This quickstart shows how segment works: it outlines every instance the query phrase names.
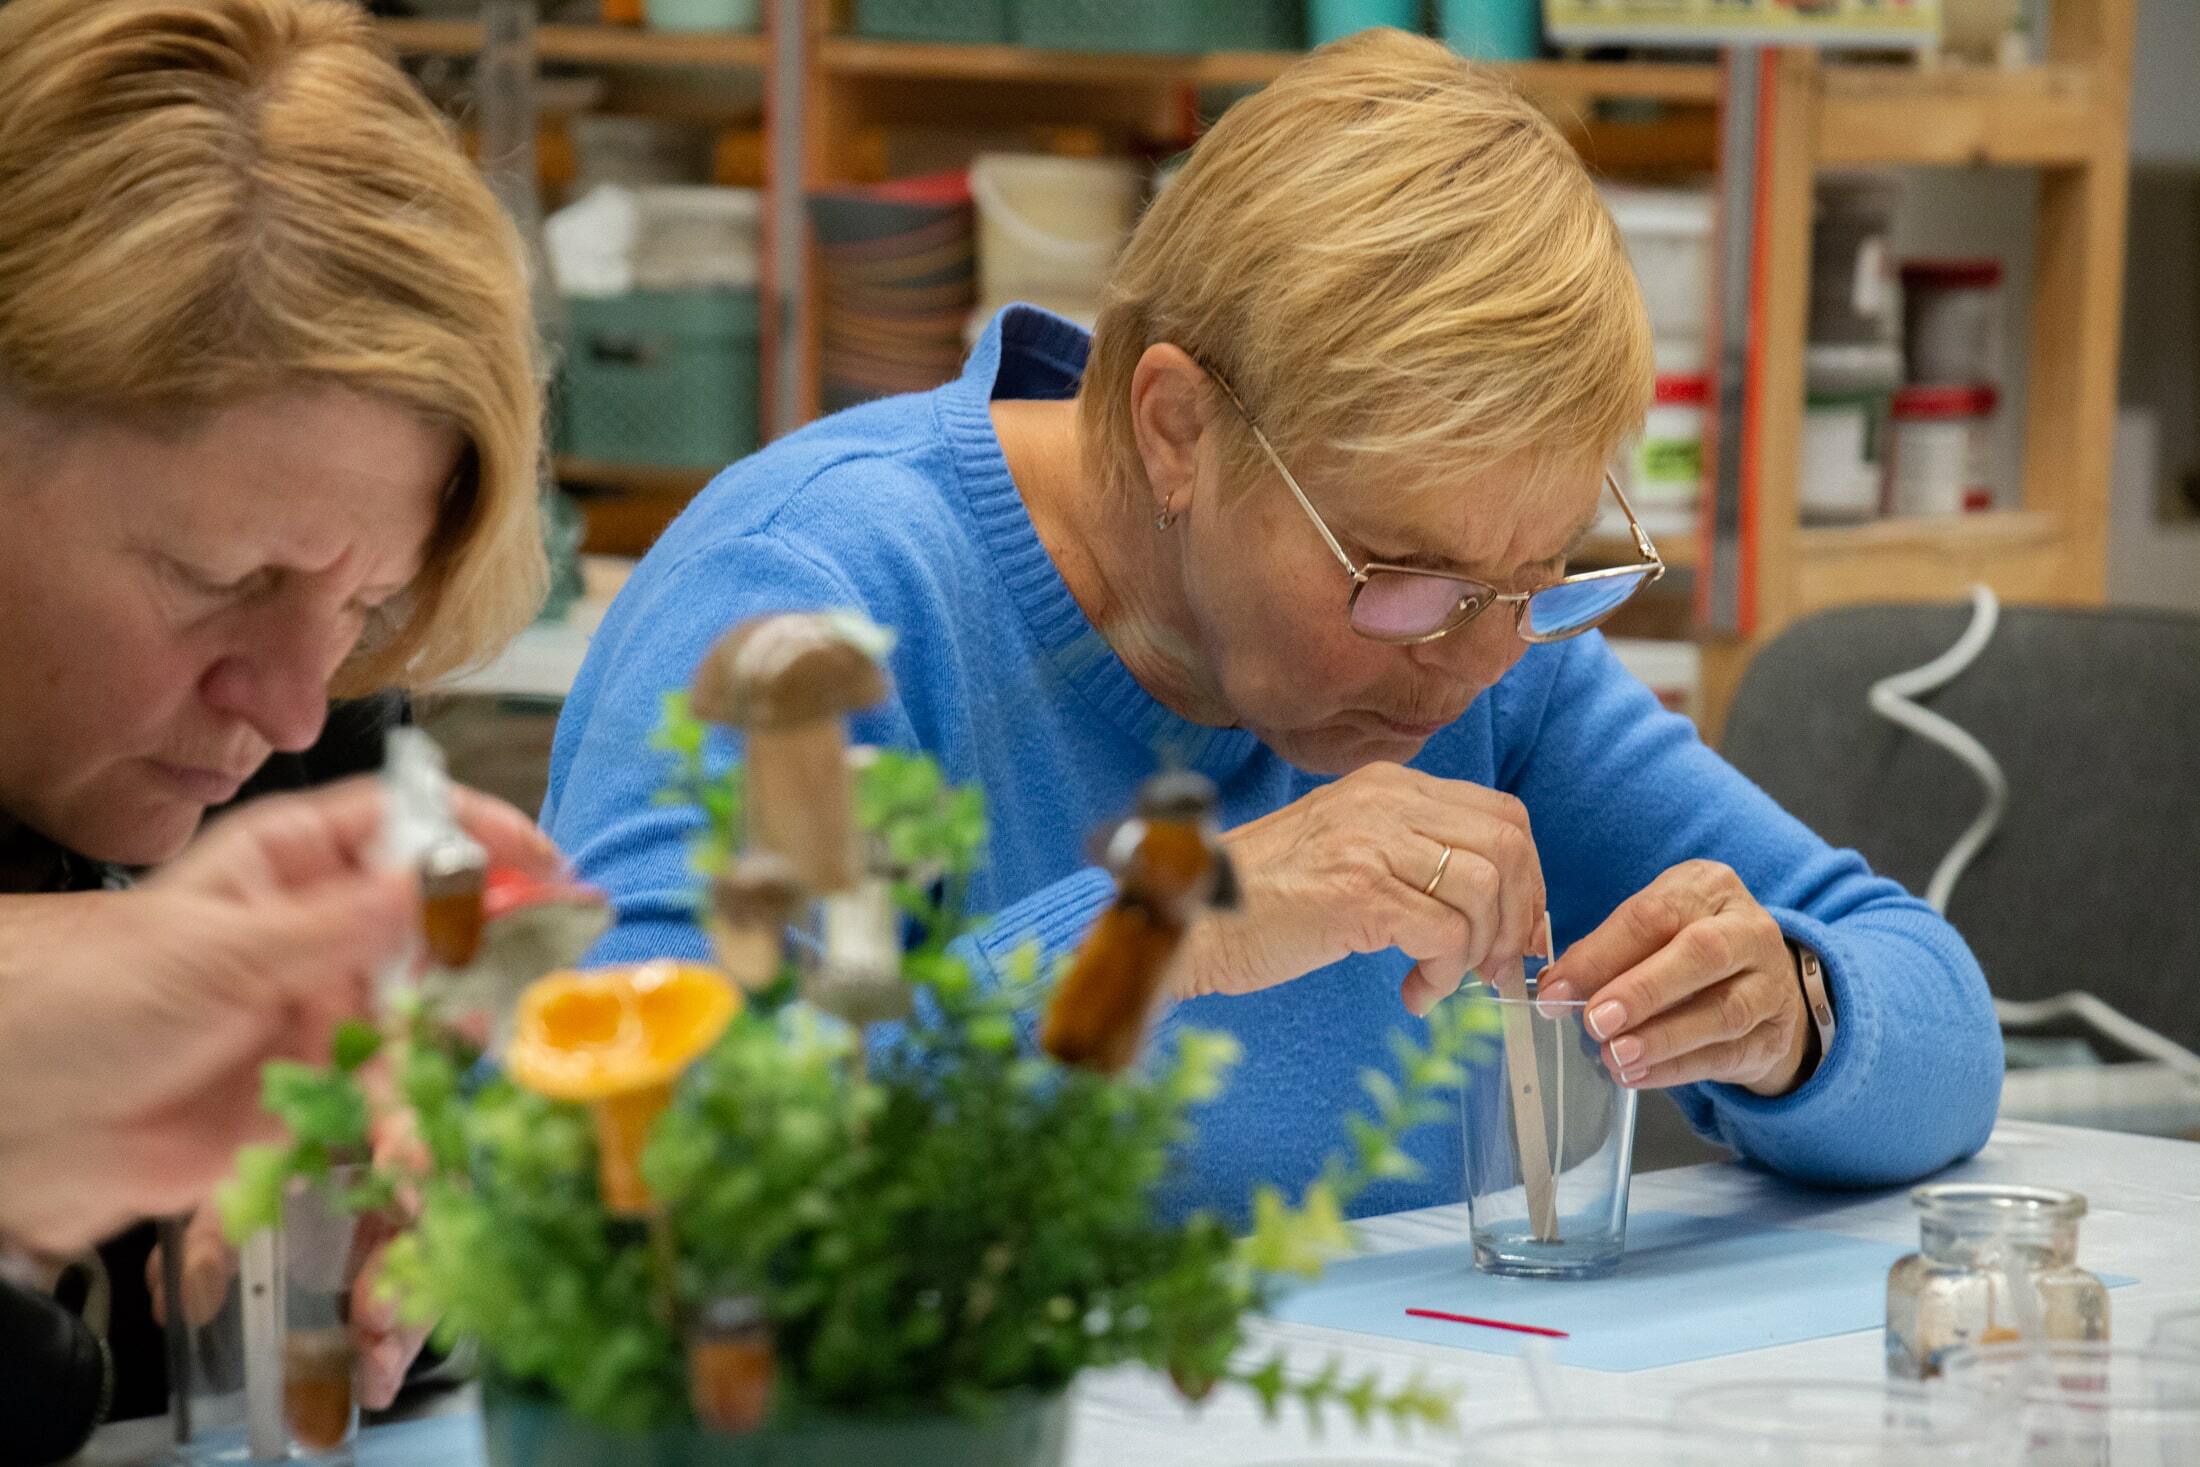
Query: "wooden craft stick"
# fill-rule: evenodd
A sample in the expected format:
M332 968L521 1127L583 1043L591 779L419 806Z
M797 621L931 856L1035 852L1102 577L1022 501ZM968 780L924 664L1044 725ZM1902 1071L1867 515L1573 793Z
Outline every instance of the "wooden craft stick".
M1502 1000L1504 1040L1518 1160L1526 1193L1533 1236L1540 1243L1558 1242L1554 1179L1542 1105L1539 1069L1535 1048L1534 1017L1528 1006L1524 964L1517 959L1491 977L1491 984Z

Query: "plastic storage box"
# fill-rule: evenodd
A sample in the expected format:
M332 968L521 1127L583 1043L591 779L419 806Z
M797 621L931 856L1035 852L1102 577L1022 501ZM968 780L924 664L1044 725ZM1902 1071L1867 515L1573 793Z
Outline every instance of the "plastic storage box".
M1011 36L1010 0L857 0L854 13L854 32L872 38L934 43L981 44L1006 42Z
M1014 39L1027 46L1059 50L1198 53L1207 51L1296 49L1302 37L1302 0L1013 0Z
M644 17L649 27L659 30L693 32L755 32L760 26L760 0L645 0Z
M639 291L611 298L568 298L569 334L560 401L559 441L563 452L588 459L663 467L707 467L727 464L754 451L758 444L759 308L755 290Z
M1413 31L1421 30L1425 11L1423 0L1306 0L1307 41L1309 45L1318 45L1371 28L1390 27Z

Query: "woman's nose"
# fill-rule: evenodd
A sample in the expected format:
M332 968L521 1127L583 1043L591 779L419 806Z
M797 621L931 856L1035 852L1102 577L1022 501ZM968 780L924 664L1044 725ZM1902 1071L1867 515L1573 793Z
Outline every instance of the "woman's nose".
M1500 603L1443 638L1413 648L1431 670L1479 691L1495 685L1524 652L1527 644L1520 639L1510 605Z
M356 641L349 626L323 612L293 608L286 617L262 617L232 651L210 669L202 683L202 698L216 713L243 720L275 750L296 753L314 745L326 719L329 681Z

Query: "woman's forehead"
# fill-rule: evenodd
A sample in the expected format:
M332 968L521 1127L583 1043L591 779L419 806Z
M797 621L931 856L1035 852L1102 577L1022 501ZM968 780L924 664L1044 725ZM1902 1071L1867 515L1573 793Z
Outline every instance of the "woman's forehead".
M1369 552L1392 558L1435 561L1492 578L1559 560L1572 551L1594 525L1602 501L1602 470L1508 459L1486 469L1414 472L1398 466L1358 477L1358 491L1336 496L1340 534L1348 531Z
M274 394L211 413L184 436L125 434L106 458L152 516L166 521L164 528L266 561L315 571L342 558L371 581L408 580L434 519L436 504L459 451L456 434L394 404L348 391Z

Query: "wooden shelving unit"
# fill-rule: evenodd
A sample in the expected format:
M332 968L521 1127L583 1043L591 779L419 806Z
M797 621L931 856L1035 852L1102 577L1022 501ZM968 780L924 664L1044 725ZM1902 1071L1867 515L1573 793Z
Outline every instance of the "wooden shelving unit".
M1847 604L1953 599L1968 584L1983 581L2008 601L2097 604L2105 595L2110 456L2121 310L2133 0L2055 0L2043 65L2011 71L1843 66L1792 53L1777 60L1760 159L1764 198L1761 412L1756 420L1757 492L1743 551L1755 612L1744 635L1704 641L1704 704L1707 726L1715 732L1751 654L1784 626L1814 611ZM1848 530L1801 526L1798 490L1813 177L1823 166L1980 164L2037 167L2041 182L2031 298L2018 303L2030 369L2021 490L2007 510L1944 520L1891 520Z

